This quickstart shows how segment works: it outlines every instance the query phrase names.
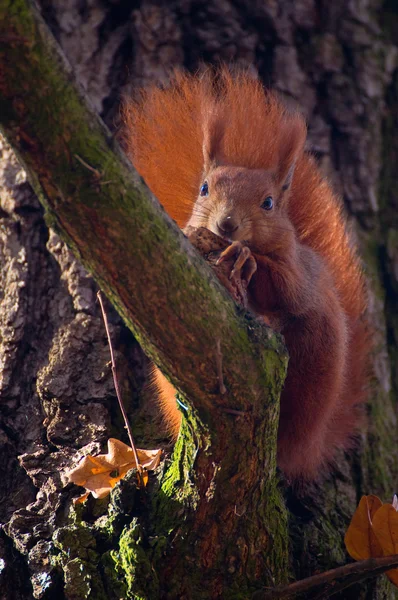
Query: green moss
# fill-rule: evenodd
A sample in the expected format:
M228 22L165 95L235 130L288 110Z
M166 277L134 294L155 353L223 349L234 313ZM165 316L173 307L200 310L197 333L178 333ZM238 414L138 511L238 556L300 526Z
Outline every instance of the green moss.
M272 578L266 583L269 585L276 585L286 583L290 572L289 559L290 541L287 534L288 530L288 514L279 488L275 480L266 490L267 496L259 506L259 510L263 512L262 521L267 524L267 531L269 538L269 546L270 550L267 554L267 564L268 573L272 574ZM248 533L249 537L257 535L254 527Z
M155 558L160 558L165 549L165 540L170 533L181 525L181 520L187 507L194 512L199 500L198 490L191 478L192 469L200 446L203 447L203 438L200 434L200 425L194 415L190 415L190 420L183 419L180 433L174 448L170 463L161 481L159 493L152 497L152 512L156 517L156 538L153 543L152 550ZM187 401L180 396L182 402Z
M98 556L95 550L96 546L96 542L89 528L82 525L80 526L63 527L56 530L53 536L54 545L70 559L78 558L84 560L96 562L98 560Z
M119 549L110 553L111 558L114 560L116 572L123 573L126 583L127 597L136 600L154 600L159 597L159 583L155 572L149 559L147 554L142 546L143 538L142 528L138 523L137 519L133 519L130 525L125 528L120 536Z
M83 561L76 558L66 563L64 567L65 585L64 591L67 598L70 599L74 598L79 599L87 599L91 594L91 576L88 572Z
M115 561L112 555L115 552L111 550L104 553L101 558L100 565L103 574L104 586L108 596L108 600L118 600L127 598L127 587L124 570L117 559Z
M132 469L125 478L118 483L112 491L110 497L100 500L89 499L85 505L78 504L70 507L69 516L70 525L57 529L53 536L53 542L58 551L58 555L54 557L53 563L62 569L65 586L65 593L68 599L73 600L83 599L94 600L117 600L125 596L127 585L124 579L124 574L115 569L115 562L112 558L111 551L118 547L119 536L126 523L130 521L129 513L133 510L136 499L136 472ZM90 519L90 523L83 519Z
M62 568L64 580L64 590L67 600L105 600L107 599L101 578L98 573L97 566L98 568L99 556L96 546L96 541L90 528L82 524L68 527L63 527L56 530L53 536L54 545L60 552L56 558L56 562Z

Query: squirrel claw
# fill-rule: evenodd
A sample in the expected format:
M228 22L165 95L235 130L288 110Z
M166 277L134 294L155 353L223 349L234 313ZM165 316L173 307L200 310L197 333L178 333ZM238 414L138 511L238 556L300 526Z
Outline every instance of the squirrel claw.
M217 261L217 265L232 257L237 256L229 277L230 280L238 278L245 282L246 286L248 286L253 275L257 269L257 264L249 248L238 241L234 241L231 245L224 250Z
M250 282L252 277L257 270L257 263L255 259L249 250L249 254L246 258L246 260L243 267L244 273L243 278L246 283L247 287L248 286Z
M234 241L223 251L217 261L216 265L218 265L236 255L239 255L244 247L240 241Z

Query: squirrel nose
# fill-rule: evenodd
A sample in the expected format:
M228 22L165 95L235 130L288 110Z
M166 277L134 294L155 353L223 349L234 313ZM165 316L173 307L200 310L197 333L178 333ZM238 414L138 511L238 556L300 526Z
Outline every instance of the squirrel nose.
M218 223L217 221L217 227L221 234L223 235L232 233L238 229L238 225L236 221L234 220L232 216L227 216L222 218Z

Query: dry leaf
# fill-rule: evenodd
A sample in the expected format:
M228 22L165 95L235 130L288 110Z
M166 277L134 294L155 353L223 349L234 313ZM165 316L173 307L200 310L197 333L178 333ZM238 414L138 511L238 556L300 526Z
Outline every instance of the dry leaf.
M85 501L88 497L90 493L91 492L88 492L82 495L77 498L73 498L73 504L80 504L85 502Z
M374 530L380 544L383 549L384 555L392 555L398 553L398 514L395 509L391 504L384 504L377 512L374 518L373 523Z
M377 511L383 506L381 501L377 496L370 495L368 496L363 496L353 516L350 524L345 536L345 545L350 556L356 560L362 560L372 557L383 556L383 551L377 537L374 532L372 526L372 522Z
M395 508L392 504L384 504L377 512L374 518L373 523L374 530L378 540L383 550L385 556L396 554L398 553L398 514ZM393 583L398 586L398 569L394 569L385 573Z
M141 478L143 486L144 487L146 487L149 479L148 473L149 472L145 469L144 468L141 474Z
M393 584L397 587L398 587L398 569L393 569L384 573L386 574L386 575Z
M83 487L96 498L102 498L106 496L116 484L121 479L125 476L130 469L137 467L133 451L129 446L114 438L108 439L108 453L100 455L94 457L90 455L84 457L78 466L68 471L66 475L71 482ZM137 449L137 454L140 466L148 470L154 470L160 462L161 450L147 450ZM86 494L77 500L83 502L86 498Z
M384 504L375 496L363 496L357 509L353 516L345 537L345 542L347 550L352 558L359 560L376 557L393 555L398 553L398 501L395 495L392 504ZM398 587L398 569L393 569L385 573L391 582Z

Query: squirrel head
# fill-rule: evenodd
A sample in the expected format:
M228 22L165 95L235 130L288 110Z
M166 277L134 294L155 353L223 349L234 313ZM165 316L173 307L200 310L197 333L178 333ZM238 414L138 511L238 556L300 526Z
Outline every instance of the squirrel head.
M291 235L293 229L288 216L288 207L291 186L297 161L302 154L306 135L305 125L301 117L292 114L283 124L286 129L285 135L279 135L281 142L274 164L269 169L249 168L230 164L223 148L224 128L223 120L219 118L209 119L204 134L203 150L204 166L203 175L198 194L188 225L195 227L205 227L217 235L231 241L245 241L253 250L274 251L287 235Z

